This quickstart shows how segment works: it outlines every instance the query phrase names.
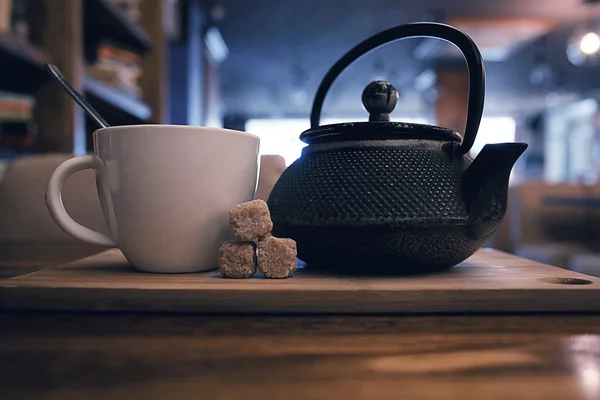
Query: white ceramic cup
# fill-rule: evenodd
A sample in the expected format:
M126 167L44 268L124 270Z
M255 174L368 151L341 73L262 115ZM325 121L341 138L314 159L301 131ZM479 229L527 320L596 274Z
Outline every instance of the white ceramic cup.
M105 247L118 247L133 266L142 271L160 273L185 273L211 270L218 267L218 247L231 237L228 212L233 205L252 200L255 196L259 166L259 137L248 133L224 129L168 125L135 125L104 128L94 132L94 154L72 158L59 165L49 180L45 201L53 218L66 233L84 242ZM110 237L80 225L69 216L61 200L61 190L64 182L74 173L89 168L95 170L98 193L104 217L111 233Z

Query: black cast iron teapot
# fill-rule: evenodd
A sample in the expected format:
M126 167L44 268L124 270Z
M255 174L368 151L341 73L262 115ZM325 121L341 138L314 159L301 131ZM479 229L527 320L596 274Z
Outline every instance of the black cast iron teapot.
M475 140L482 115L485 90L485 71L479 50L467 35L451 26L435 23L414 23L391 28L369 38L350 50L326 74L316 94L311 115L311 128L301 134L300 139L309 145L303 149L301 157L288 167L274 187L268 200L276 236L296 239L299 258L312 267L323 267L349 271L401 273L427 272L451 267L469 257L483 245L502 221L506 210L509 175L515 163L528 146L524 143L487 144L473 161L468 154ZM363 92L362 101L369 114L369 122L356 122L319 126L321 110L327 91L339 74L354 61L368 52L390 41L415 36L433 37L451 42L462 51L469 69L469 105L464 138L456 132L441 127L390 121L389 115L396 105L398 94L390 83L379 81L370 83Z

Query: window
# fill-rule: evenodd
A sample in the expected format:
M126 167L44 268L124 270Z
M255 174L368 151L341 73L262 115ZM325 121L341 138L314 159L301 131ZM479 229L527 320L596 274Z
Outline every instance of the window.
M300 156L303 148L307 145L299 139L301 133L310 128L310 121L307 119L252 119L247 121L246 126L246 131L254 134L260 137L260 155L272 154L281 155L285 160L288 166ZM342 119L330 119L322 119L322 125L346 122L361 119L354 119L350 118ZM427 123L427 120L420 118L404 118L399 120L406 122Z
M281 155L286 161L287 166L301 155L302 148L307 145L298 138L302 132L310 128L310 123L308 119L251 119L246 122L246 131L257 135L261 138L260 151L261 155L266 154L274 154ZM476 140L471 151L472 156L476 156L487 143L494 143L515 142L516 121L512 117L487 117L482 119ZM426 124L430 123L426 118L397 118L400 121ZM337 118L323 119L322 124L331 124L352 121L352 118L341 119Z
M546 123L547 129L545 133L545 180L552 183L567 182L579 182L598 179L598 171L596 170L598 151L596 147L596 121L598 110L598 102L593 99L588 99L549 110Z
M479 153L486 144L513 142L515 141L516 127L516 122L514 118L508 117L486 117L482 119L476 140L470 152L470 154L474 157Z

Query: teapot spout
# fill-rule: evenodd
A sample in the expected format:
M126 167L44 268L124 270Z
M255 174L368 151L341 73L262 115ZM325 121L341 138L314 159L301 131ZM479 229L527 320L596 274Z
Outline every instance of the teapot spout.
M497 228L506 213L508 194L508 186L510 174L516 162L528 147L527 143L500 143L486 145L467 169L463 175L463 187L473 236L480 237L490 234Z

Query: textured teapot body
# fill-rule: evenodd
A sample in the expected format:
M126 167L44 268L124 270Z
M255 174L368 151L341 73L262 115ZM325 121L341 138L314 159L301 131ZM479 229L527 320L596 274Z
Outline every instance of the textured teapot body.
M388 140L384 141L349 142L306 146L302 155L283 174L276 184L269 198L269 204L273 219L277 222L321 226L377 226L418 227L467 224L469 219L462 184L462 175L472 161L468 157L456 155L454 151L456 143L424 140Z
M282 175L271 192L268 202L274 225L274 234L296 240L299 258L311 264L343 265L347 269L375 262L369 269L389 269L391 264L403 272L434 270L453 265L465 259L483 245L503 217L504 208L497 208L495 215L488 215L487 231L479 233L476 226L482 222L471 219L463 176L472 162L471 158L456 154L457 143L425 140L386 140L378 141L333 143L307 146L300 157Z

